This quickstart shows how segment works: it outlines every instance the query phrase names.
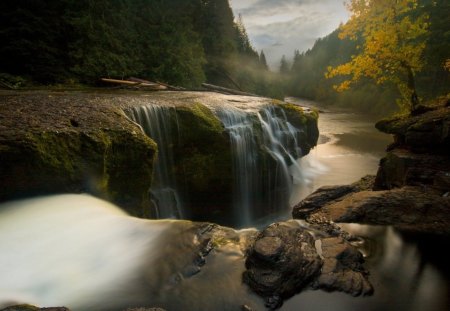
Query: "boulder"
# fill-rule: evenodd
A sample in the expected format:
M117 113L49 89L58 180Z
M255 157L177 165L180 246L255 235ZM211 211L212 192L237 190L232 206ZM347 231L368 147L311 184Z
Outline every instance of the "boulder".
M327 291L342 291L356 296L361 295L370 295L373 291L372 286L368 280L368 273L363 266L364 261L361 253L346 240L351 237L340 230L334 230L330 232L321 231L324 227L317 224L305 224L308 226L302 226L296 221L291 221L276 223L269 226L259 233L248 251L246 262L246 270L243 275L244 282L248 284L250 288L266 299L266 306L270 309L276 309L280 307L284 300L299 292L306 287L311 286L316 289L323 289Z
M254 245L250 248L246 262L246 270L243 275L244 281L257 293L268 299L268 306L272 308L278 307L282 302L282 300L291 296L298 292L310 283L320 272L322 261L316 251L313 236L302 228L294 221L287 222L272 224L261 232L256 239Z

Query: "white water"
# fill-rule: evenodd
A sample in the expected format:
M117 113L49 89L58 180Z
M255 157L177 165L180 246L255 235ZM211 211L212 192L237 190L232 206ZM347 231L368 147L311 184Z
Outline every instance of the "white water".
M299 130L289 123L283 110L273 106L266 106L258 112L246 111L230 107L219 109L217 113L230 136L233 166L234 183L233 188L235 223L239 226L248 226L255 223L258 218L288 209L289 205L288 199L291 193L294 176L300 176L300 168L296 161L301 155L298 139ZM298 177L296 181L301 182Z
M153 185L150 190L151 198L156 211L154 216L158 219L169 218L175 218L180 219L185 217L181 198L177 190L177 183L173 171L174 167L173 150L174 141L178 138L178 122L176 128L174 132L174 126L171 122L176 118L175 108L163 106L149 105L147 106L135 107L128 112L131 119L142 127L143 131L157 143L158 149L158 157L154 169Z
M233 186L233 204L234 218L238 224L249 224L252 218L251 206L255 204L255 195L260 188L259 184L258 155L258 144L255 137L253 128L255 124L254 116L250 113L235 109L228 108L219 110L218 115L228 132L230 136L232 154L234 183Z
M70 306L77 310L86 310L101 303L106 307L114 307L117 302L115 296L120 295L120 299L132 305L147 298L136 294L136 288L129 287L130 281L137 277L136 273L139 266L156 259L148 250L156 246L161 236L168 228L168 223L153 221L150 227L144 221L129 217L113 205L86 195L62 195L53 197L33 199L0 205L0 279L0 306L14 302L29 303L41 306Z
M238 227L244 227L253 224L258 218L289 209L289 198L292 191L293 182L302 183L301 168L296 161L302 154L299 145L298 138L300 131L289 123L283 110L277 107L268 105L257 111L247 111L231 106L222 107L216 110L219 117L230 137L233 173L233 205L229 209L233 211L234 225ZM150 105L132 108L129 112L130 118L142 127L145 133L157 142L158 148L158 157L155 169L154 181L150 190L156 210L155 218L184 218L189 212L182 208L182 201L177 190L177 182L173 172L174 166L173 149L178 138L178 124L173 124L176 119L176 112L174 107Z
M162 307L168 310L240 310L242 304L246 304L257 310L262 309L262 301L250 292L240 279L244 270L244 256L238 245L227 244L213 250L206 258L206 264L199 273L191 273L194 259L198 254L197 232L191 222L183 221L140 220L127 215L111 204L87 195L60 195L0 204L0 308L17 303L28 303L43 307L65 306L74 311L118 311L133 307Z

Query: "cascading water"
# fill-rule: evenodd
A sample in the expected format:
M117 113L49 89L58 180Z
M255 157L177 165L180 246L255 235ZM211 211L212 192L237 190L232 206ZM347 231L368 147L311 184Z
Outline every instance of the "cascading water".
M218 111L218 115L230 135L230 139L232 151L233 171L234 180L233 189L233 200L235 219L244 224L249 224L252 218L251 208L255 203L255 194L259 191L258 152L258 145L255 137L253 128L255 123L250 114L236 109L222 109Z
M301 150L298 143L299 130L289 123L283 110L272 106L266 106L258 112L249 112L230 107L219 109L217 113L229 134L232 148L234 183L233 187L234 207L235 215L240 225L247 225L269 213L274 213L288 208L293 178L300 175L299 167L296 161L301 155Z
M155 218L183 218L183 214L182 203L177 189L175 176L173 172L174 165L173 150L174 141L177 137L173 130L174 125L172 122L177 118L173 107L149 105L131 108L128 113L130 118L141 126L144 132L156 142L158 146L158 157L155 165L153 183L150 189L150 193L155 210ZM174 124L177 128L178 123Z

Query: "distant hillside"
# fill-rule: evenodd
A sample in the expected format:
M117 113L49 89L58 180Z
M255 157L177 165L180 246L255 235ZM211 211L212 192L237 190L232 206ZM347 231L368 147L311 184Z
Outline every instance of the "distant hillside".
M396 111L395 100L397 94L394 86L378 86L367 80L363 81L356 87L343 93L336 93L332 87L336 80L327 80L324 75L328 66L334 66L347 62L355 53L358 42L338 39L339 28L324 38L317 40L313 48L304 53L296 53L293 61L293 65L289 77L288 94L295 96L317 100L324 103L354 108L374 115L383 115ZM424 55L426 66L417 76L417 84L419 96L426 100L450 93L450 73L443 68L444 61L450 57L450 25L449 21L450 11L450 2L443 0L434 1L422 0L419 12L428 12L430 19L430 35Z

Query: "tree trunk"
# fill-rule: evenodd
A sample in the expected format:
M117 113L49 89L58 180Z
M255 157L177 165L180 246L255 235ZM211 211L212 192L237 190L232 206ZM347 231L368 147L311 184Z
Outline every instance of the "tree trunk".
M420 102L417 94L415 82L414 73L411 67L409 66L405 66L407 70L408 74L408 81L407 86L408 88L411 92L411 100L410 98L411 106L411 113L413 113L418 109Z

